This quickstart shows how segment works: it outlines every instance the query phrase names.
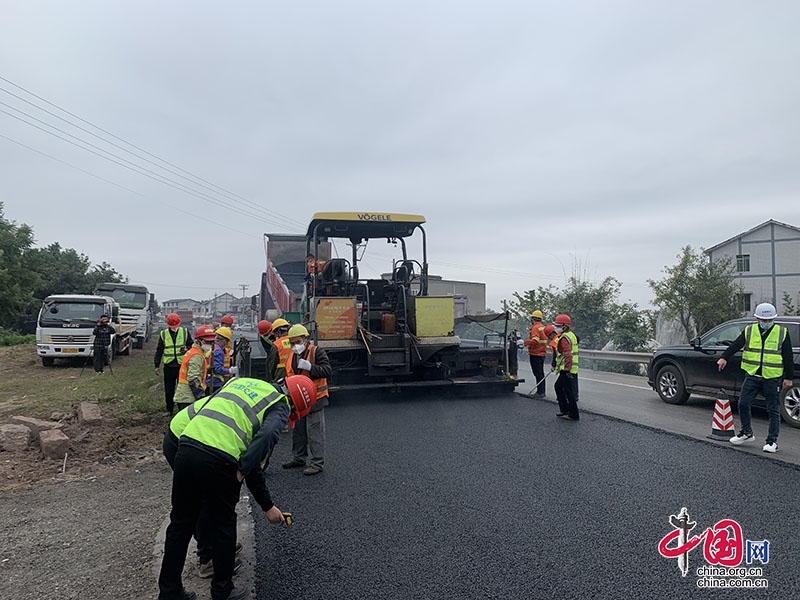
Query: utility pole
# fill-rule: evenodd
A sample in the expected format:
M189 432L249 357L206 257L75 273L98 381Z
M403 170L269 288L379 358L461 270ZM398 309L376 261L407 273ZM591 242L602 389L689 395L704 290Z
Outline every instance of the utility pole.
M242 295L241 298L244 299L246 293L246 289L250 286L246 284L238 284L242 291ZM246 309L243 307L239 310L241 310L241 314L244 314ZM252 320L252 315L251 317L251 322Z

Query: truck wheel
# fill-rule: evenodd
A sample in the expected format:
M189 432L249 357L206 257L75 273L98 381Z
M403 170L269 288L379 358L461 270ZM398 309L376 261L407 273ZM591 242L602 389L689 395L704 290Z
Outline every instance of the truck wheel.
M44 367L50 367L54 365L54 358L52 357L41 357L42 363Z
M686 390L683 378L679 370L676 366L669 364L660 369L656 378L656 390L661 399L666 403L676 405L685 404L689 398L689 394Z
M795 428L800 428L800 384L796 380L792 387L782 390L780 396L780 411L783 421L789 426Z
M136 337L134 347L137 349L142 349L144 345L145 339L144 337Z

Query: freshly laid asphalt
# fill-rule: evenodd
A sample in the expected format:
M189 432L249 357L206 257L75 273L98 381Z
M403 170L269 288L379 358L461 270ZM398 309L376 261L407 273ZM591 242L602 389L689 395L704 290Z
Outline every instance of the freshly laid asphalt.
M328 440L325 473L311 477L279 466L290 457L290 434L283 435L268 470L268 483L278 508L294 512L293 527L268 525L256 505L257 597L274 600L494 598L800 598L799 472L798 467L586 412L578 423L556 419L554 404L510 394L483 399L379 398L336 404L326 410ZM769 540L769 562L763 567L768 589L702 590L697 587L696 567L707 565L700 546L689 554L690 574L682 578L675 559L663 559L656 549L661 538L672 531L668 518L686 507L699 532L725 518L740 522L745 540Z

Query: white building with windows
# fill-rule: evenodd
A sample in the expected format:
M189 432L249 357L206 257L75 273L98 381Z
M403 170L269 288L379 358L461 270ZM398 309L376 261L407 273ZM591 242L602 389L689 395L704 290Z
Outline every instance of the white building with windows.
M773 220L770 220L712 247L705 251L711 260L732 256L736 263L737 282L741 284L744 292L741 298L743 312L750 313L761 302L772 302L776 307L779 314L785 314L787 310L783 298L787 295L796 312L800 306L800 228Z

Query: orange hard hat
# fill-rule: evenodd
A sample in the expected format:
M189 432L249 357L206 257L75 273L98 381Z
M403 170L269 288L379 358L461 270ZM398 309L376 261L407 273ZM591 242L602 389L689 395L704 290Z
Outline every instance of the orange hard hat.
M290 427L294 427L294 423L298 420L303 418L309 414L311 408L316 401L316 388L313 382L307 377L303 375L294 375L286 378L285 383L293 404L294 408L289 417L289 423Z
M267 320L263 320L258 323L258 333L261 335L266 335L270 333L272 329L272 323Z
M195 338L208 341L212 341L216 339L216 335L213 329L206 325L202 325L198 327L195 333Z
M557 325L570 325L571 323L571 319L568 314L564 314L562 313L557 316L553 322Z
M229 327L234 324L234 319L229 315L225 314L221 319L221 324Z
M169 313L166 318L166 322L169 327L176 327L180 325L181 321L180 316L175 313Z
M555 334L555 327L551 324L549 324L544 327L543 331L548 338L551 335Z

